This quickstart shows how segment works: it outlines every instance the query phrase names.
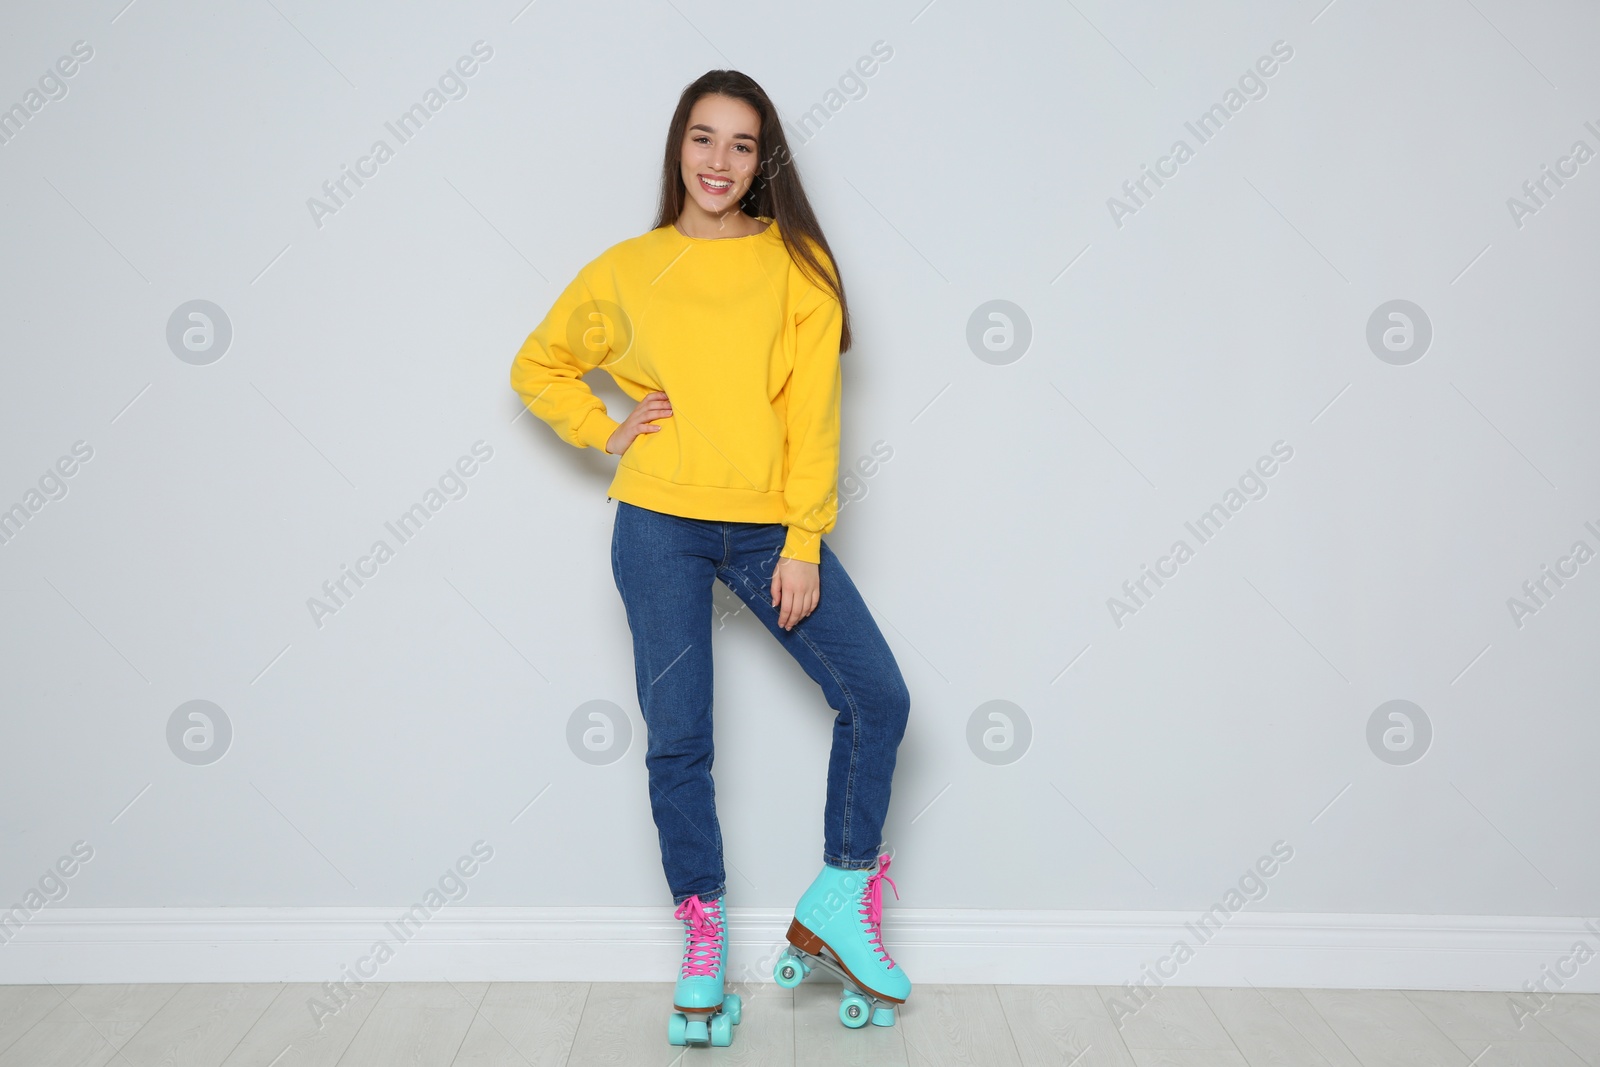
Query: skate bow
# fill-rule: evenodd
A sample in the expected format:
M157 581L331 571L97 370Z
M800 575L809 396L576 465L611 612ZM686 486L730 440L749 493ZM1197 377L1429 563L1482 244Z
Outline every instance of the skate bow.
M893 880L886 876L891 862L890 854L885 853L879 857L879 867L867 880L864 896L865 907L860 911L871 934L868 940L878 958L890 968L896 966L881 941L882 933L881 929L882 911L881 882L888 881L898 900L898 890Z
M715 976L720 956L720 932L717 920L720 916L720 898L705 906L697 895L686 899L675 911L675 918L689 923L687 933L689 944L685 954L682 972L685 976Z

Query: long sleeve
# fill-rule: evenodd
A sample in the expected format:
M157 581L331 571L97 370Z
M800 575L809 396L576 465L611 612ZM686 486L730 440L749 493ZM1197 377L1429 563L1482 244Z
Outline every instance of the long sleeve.
M819 289L797 310L795 359L789 383L786 414L788 473L784 489L786 540L781 556L819 564L822 535L833 530L838 510L837 486L840 439L841 375L839 346L843 319L839 301L829 292Z
M531 332L512 361L510 384L534 414L552 426L563 440L577 447L592 447L605 452L606 443L620 423L607 415L604 402L581 380L584 374L605 362L620 325L609 321L604 309L620 312L614 303L597 300L582 271L557 299L542 322Z

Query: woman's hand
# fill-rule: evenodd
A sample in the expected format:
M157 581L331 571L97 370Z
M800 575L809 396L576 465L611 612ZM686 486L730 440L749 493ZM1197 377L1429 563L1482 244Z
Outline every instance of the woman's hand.
M771 597L775 606L780 608L779 625L785 629L790 629L813 611L820 597L819 565L786 557L780 557L774 570L771 588Z
M660 432L661 427L653 424L651 420L672 416L671 405L663 391L654 391L647 394L632 411L619 425L606 442L605 451L610 454L622 454L639 434Z

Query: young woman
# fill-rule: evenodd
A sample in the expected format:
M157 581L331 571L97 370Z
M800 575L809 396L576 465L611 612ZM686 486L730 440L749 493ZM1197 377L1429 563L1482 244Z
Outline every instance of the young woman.
M890 861L880 839L910 699L897 663L845 569L822 538L836 523L842 353L851 346L845 294L825 239L801 185L774 107L761 87L740 72L711 71L684 89L668 130L658 216L653 230L614 245L581 269L517 353L510 382L530 409L569 443L621 456L607 496L617 502L611 549L612 571L632 633L638 697L648 736L645 759L665 878L686 929L668 1040L727 1045L740 1011L738 995L724 993L726 942L722 840L714 802L712 724L712 582L719 579L743 600L821 689L835 715L824 812L822 870L800 899L775 976L790 987L817 964L842 976L847 986L839 1014L846 1025L891 1024L911 985L881 941L881 886ZM580 378L601 366L638 405L619 423Z

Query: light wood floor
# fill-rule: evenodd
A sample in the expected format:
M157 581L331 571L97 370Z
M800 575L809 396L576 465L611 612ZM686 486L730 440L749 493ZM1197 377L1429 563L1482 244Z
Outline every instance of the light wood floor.
M836 1020L839 986L818 975L791 992L769 983L734 989L745 997L745 1015L729 1048L684 1050L666 1044L671 983L374 983L317 1028L307 1001L320 993L315 985L251 984L0 986L0 1067L472 1067L585 1067L596 1064L648 1067L712 1063L790 1067L842 1064L942 1067L955 1064L1084 1067L1600 1067L1600 995L1561 994L1519 1029L1504 993L1166 987L1118 1031L1105 1004L1113 988L990 985L918 986L893 1028L846 1029Z

